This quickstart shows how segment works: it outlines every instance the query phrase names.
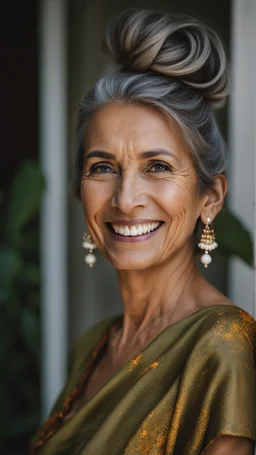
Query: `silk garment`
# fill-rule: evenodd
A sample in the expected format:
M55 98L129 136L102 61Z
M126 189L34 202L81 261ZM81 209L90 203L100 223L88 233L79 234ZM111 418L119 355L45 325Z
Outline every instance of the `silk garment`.
M237 306L229 305L212 305L201 309L165 329L136 356L127 363L84 405L52 435L39 451L40 455L201 455L207 446L219 435L231 435L251 438L256 441L256 371L255 367L256 329L256 322L249 314ZM68 381L53 411L60 409L64 400L75 386L102 337L116 319L109 319L92 328L78 341L75 351L72 371Z

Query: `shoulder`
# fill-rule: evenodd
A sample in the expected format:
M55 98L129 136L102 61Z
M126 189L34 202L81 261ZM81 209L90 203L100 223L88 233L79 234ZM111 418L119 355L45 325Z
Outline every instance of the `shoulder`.
M198 334L198 341L202 341L201 347L203 343L204 351L224 359L226 363L233 362L237 360L240 361L242 358L250 363L255 363L256 353L256 321L251 315L241 308L235 305L221 305L216 307L212 308L204 319L203 323Z
M256 322L253 316L240 307L232 304L226 305L228 304L220 305L222 304L209 307L209 311L207 316L205 319L205 323L208 329L212 329L212 331L216 336L217 338L225 332L228 331L235 335L241 332L237 329L245 330L251 334L251 335L255 334L256 328Z

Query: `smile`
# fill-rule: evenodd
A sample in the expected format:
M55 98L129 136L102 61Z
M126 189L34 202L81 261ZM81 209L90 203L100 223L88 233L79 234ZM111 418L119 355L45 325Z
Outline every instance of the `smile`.
M164 223L159 221L157 222L147 223L143 223L135 225L130 225L130 226L122 224L108 223L107 224L110 229L116 234L123 237L142 237L157 230L157 229Z

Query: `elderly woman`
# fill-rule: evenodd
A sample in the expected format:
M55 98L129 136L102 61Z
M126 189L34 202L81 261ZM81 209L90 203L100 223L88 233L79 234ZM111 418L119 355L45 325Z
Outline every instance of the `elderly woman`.
M212 259L212 250L217 247L212 223L222 207L227 189L225 147L211 109L223 105L228 91L227 63L221 42L214 32L194 19L143 10L128 10L117 17L108 27L103 47L116 66L103 75L82 99L77 118L77 190L81 200L89 233L84 244L88 251L86 262L91 266L95 261L94 244L116 269L124 308L124 316L106 320L90 330L77 342L70 376L67 384L33 446L31 453L43 455L202 455L252 455L256 436L256 378L255 367L256 325L254 319L207 282L196 266L194 254L194 233L201 224L203 228L200 244L203 265L208 266Z

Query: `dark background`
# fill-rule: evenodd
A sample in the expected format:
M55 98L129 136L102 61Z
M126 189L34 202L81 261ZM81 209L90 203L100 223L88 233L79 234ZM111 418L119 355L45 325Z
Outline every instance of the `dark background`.
M38 158L38 152L38 46L38 0L0 0L0 46L1 68L1 127L1 149L0 188L6 188L14 173L25 157Z
M0 37L1 85L1 153L0 180L0 204L6 199L7 189L24 160L28 158L38 160L38 87L39 83L38 72L39 47L38 38L38 24L39 2L35 0L0 0ZM25 348L17 334L18 328L21 321L18 314L10 318L9 307L10 300L5 311L4 305L0 306L0 351L1 355L0 372L0 455L22 455L27 453L28 442L39 423L40 401L39 375L38 360L30 353L25 355ZM14 336L7 348L7 338L4 330ZM20 385L27 387L22 396ZM25 399L26 393L31 395L31 401ZM38 408L35 416L31 407ZM5 260L1 260L1 266L5 266ZM35 229L38 235L38 222ZM35 245L36 254L39 248ZM3 218L0 225L5 224ZM31 295L34 290L31 286ZM9 435L5 434L8 428ZM27 416L27 419L19 416Z

